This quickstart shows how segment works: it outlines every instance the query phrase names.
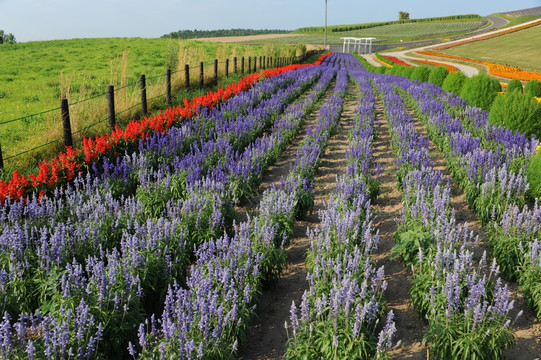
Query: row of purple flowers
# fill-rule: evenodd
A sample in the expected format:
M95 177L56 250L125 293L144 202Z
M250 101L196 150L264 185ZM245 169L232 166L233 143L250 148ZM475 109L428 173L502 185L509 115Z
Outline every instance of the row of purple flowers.
M526 175L526 166L535 153L539 141L533 137L529 138L522 134L487 122L488 112L466 105L463 100L436 87L426 84L412 83L403 88L408 91L412 103L426 126L431 137L444 154L453 176L465 191L471 206L481 217L489 236L489 243L505 277L509 280L518 280L527 301L541 316L541 252L538 241L541 237L541 211L538 205L538 199L534 199L534 204L527 204L526 194L529 184Z
M413 99L419 90L407 78L373 74L372 78L385 105L393 146L398 156L396 163L398 180L403 191L404 207L403 219L395 236L397 243L393 251L400 256L413 268L413 283L410 294L420 316L428 321L428 329L424 338L437 358L468 358L491 359L500 358L504 349L514 344L514 336L507 313L513 307L509 290L498 277L498 268L494 263L490 267L486 261L486 252L479 261L475 261L471 246L474 241L467 225L458 225L451 206L451 193L449 183L439 171L435 170L428 151L429 139L417 133L414 120L407 110L405 102L397 92L397 88L406 89ZM442 127L453 125L442 120Z
M139 144L139 151L119 158L115 164L103 164L105 176L80 178L71 186L57 189L53 197L45 197L39 202L34 200L14 202L2 209L0 288L4 294L1 305L3 312L1 353L4 358L51 358L120 356L127 347L127 339L135 337L138 325L148 316L150 324L154 322L149 314L161 312L169 283L185 282L187 266L194 254L204 251L196 246L222 234L232 215L232 207L236 200L231 189L235 178L244 174L237 170L247 147L270 126L285 107L320 77L324 67L311 67L266 80L211 111L202 111L200 115L165 133L157 133ZM262 172L265 159L255 159L249 170Z
M350 144L346 152L347 172L338 177L336 186L325 211L318 213L322 224L308 234L311 239L311 247L308 253L309 289L304 292L300 305L292 304L290 320L293 330L285 358L295 359L304 358L371 358L386 359L396 329L393 319L393 312L389 312L385 326L381 330L378 326L385 314L385 303L383 293L387 286L383 265L377 269L371 255L379 244L379 236L375 234L372 224L373 216L370 211L370 199L377 196L378 188L377 182L373 177L377 170L371 146L374 137L375 99L370 82L363 76L360 65L357 61L347 64L348 73L362 94L350 135ZM346 59L354 59L349 55L341 55Z

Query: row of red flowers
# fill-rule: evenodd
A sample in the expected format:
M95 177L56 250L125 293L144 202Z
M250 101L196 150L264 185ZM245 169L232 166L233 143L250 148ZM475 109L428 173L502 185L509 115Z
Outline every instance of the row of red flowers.
M388 60L393 66L393 64L405 66L408 67L410 67L413 66L405 62L404 61L392 56L382 55L380 53L380 56Z
M260 79L271 77L306 66L319 65L330 53L326 53L312 64L290 65L248 75L240 79L238 83L233 83L224 88L219 89L191 99L184 98L183 105L171 107L154 115L150 115L139 120L134 120L128 123L125 129L117 127L109 133L98 135L93 138L83 138L82 148L67 147L65 151L49 161L46 159L39 163L39 173L26 176L20 175L18 171L14 171L9 181L0 181L0 205L3 205L7 198L18 200L32 193L39 193L39 197L43 196L45 192L73 180L77 174L84 174L92 163L100 160L105 156L112 158L117 156L130 146L145 138L153 132L164 132L175 124L186 118L190 118L197 113L199 108L205 107L210 109L219 103L249 88Z

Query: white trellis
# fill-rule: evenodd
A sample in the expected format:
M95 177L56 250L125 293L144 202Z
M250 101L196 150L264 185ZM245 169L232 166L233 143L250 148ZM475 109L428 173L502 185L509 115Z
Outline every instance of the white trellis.
M363 38L348 37L344 37L340 39L343 40L343 52L350 52L350 45L353 44L353 51L358 53L368 53L369 55L372 51L372 41L377 39L373 37ZM363 51L361 52L361 48Z

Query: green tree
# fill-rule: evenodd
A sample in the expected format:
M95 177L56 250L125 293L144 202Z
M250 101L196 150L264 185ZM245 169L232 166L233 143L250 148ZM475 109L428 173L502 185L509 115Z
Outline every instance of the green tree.
M533 97L525 96L520 91L512 91L502 95L498 95L491 106L488 121L495 125L504 126L510 129L539 137L541 134L541 106Z
M534 79L529 81L526 85L523 92L529 96L541 97L541 82L538 80Z
M480 74L466 80L461 91L460 96L468 101L472 105L479 107L485 110L489 110L491 105L499 91L501 91L501 86L498 80L485 74Z
M444 81L448 75L449 74L448 70L445 67L439 66L433 69L432 69L428 78L428 81L437 86L441 87Z
M410 79L415 81L416 80L422 82L427 82L429 78L431 71L427 66L419 66L414 69L410 77Z
M453 93L456 95L460 95L461 90L464 83L467 78L462 72L458 71L452 73L451 74L450 72L443 82L442 86L442 89Z
M507 90L506 91L510 93L510 92L517 91L523 92L522 82L521 81L517 79L512 79L508 84Z
M12 33L5 33L5 31L4 30L0 30L0 44L7 43L12 43L16 42L15 37Z
M399 11L399 20L406 20L410 19L410 15L409 12Z

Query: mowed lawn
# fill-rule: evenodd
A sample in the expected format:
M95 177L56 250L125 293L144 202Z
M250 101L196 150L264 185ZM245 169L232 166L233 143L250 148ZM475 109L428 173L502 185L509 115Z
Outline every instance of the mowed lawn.
M466 57L479 60L490 61L496 63L512 65L528 70L541 72L541 24L534 27L509 34L486 40L474 42L446 49L444 53Z

